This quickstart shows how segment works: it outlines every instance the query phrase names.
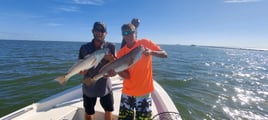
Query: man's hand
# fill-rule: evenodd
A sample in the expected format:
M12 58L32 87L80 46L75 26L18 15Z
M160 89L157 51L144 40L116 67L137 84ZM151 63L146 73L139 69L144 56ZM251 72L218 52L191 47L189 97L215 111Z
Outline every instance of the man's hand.
M153 51L147 48L146 47L143 53L143 54L147 56L151 55L152 52Z
M167 55L166 51L162 50L155 51L147 48L146 47L143 53L143 54L147 56L151 55L157 57L163 58L167 58L168 55Z
M114 61L115 60L117 59L111 54L108 54L104 56L104 59L110 62Z
M82 75L86 75L88 71L89 70L83 70L85 71L80 71L79 74Z
M112 69L113 70L111 70L107 73L108 74L103 77L112 77L118 74Z

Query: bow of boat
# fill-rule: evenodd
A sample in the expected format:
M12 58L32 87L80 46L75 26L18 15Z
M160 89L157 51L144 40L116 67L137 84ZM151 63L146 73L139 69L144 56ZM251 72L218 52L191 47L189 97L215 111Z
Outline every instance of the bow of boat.
M1 120L84 120L84 113L82 93L82 84L74 87L42 100L38 102L31 105L25 107L7 115L1 118ZM154 82L155 90L152 94L153 103L152 104L152 111L154 119L176 119L180 120L181 118L177 109L175 105L172 100L163 88L156 82ZM115 109L113 113L113 118L116 119L118 118L119 107L120 103L122 84L122 80L117 76L112 78L114 99L114 105ZM97 102L95 108L96 109L95 118L97 120L102 120L104 117L104 112L99 102Z

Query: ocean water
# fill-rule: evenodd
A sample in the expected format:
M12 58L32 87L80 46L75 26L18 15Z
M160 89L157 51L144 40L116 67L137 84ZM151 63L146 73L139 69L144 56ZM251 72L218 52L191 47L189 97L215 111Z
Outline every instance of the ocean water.
M176 105L183 119L188 120L210 119L221 120L227 120L231 119L236 120L250 120L254 119L261 120L268 119L268 51L260 50L236 49L199 46L167 45L161 45L162 49L166 50L169 55L167 59L153 58L154 79L166 90ZM52 79L66 72L77 59L78 51L82 42L27 41L5 40L0 40L0 117L1 117L11 112L76 85L80 84L80 76L72 77L65 86L61 86ZM120 44L116 44L118 49Z

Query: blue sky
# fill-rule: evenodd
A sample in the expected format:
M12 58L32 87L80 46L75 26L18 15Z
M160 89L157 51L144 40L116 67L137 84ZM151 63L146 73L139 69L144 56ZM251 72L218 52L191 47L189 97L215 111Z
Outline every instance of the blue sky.
M92 35L91 31L94 21L102 21L107 25L108 33L106 37L108 41L120 43L122 39L120 29L122 24L130 22L133 17L140 18L141 23L138 29L138 38L149 38L159 44L179 44L188 45L193 44L200 45L223 46L249 48L263 48L268 49L268 0L0 0L0 39L39 40L64 41L81 41L86 42L92 40Z

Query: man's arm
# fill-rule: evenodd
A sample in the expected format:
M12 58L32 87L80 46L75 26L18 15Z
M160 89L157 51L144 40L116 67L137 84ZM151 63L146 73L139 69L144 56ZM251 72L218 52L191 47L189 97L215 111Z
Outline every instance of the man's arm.
M162 50L158 50L158 51L151 50L147 48L145 48L144 54L146 55L150 55L162 58L167 58L168 55L166 51Z

